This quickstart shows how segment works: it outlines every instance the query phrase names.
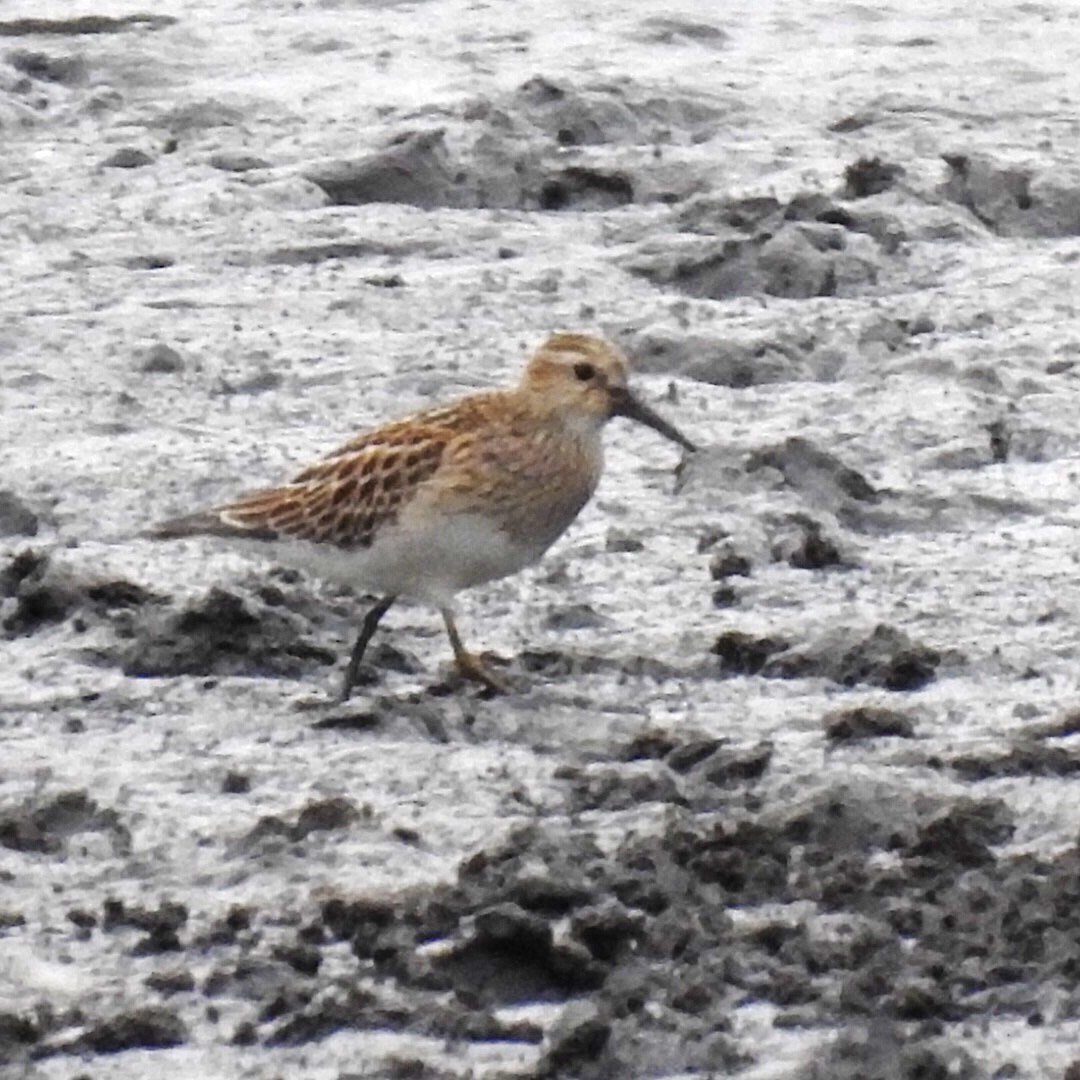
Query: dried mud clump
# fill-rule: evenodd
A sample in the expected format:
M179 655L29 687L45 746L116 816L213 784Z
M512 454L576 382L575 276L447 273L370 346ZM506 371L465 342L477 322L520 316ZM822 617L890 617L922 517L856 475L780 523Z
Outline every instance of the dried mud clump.
M179 20L175 16L139 13L115 17L102 15L85 15L66 18L27 17L0 21L0 37L12 37L36 35L75 36L119 33L134 30L152 31L166 28L177 24Z
M794 512L765 516L762 521L764 538L731 537L723 528L712 528L700 538L697 547L698 553L709 553L708 571L712 581L751 577L758 565L784 563L795 569L807 570L846 569L856 564L854 558L844 553L846 544L835 525L826 523L806 513Z
M101 168L134 169L141 168L154 164L154 159L151 155L137 147L131 146L119 148L100 162Z
M849 199L862 199L891 189L905 174L905 169L899 164L883 161L879 156L870 158L862 157L845 168L844 175L843 197Z
M242 838L237 847L241 853L263 846L268 838L280 838L292 843L302 842L312 833L346 829L364 816L352 800L339 796L309 802L301 809L295 822L291 824L274 815L264 817Z
M906 713L880 706L856 706L832 711L822 718L822 724L826 738L833 742L848 742L867 739L887 737L912 738L915 732L913 721Z
M72 836L89 832L105 834L113 854L125 854L131 850L131 833L116 811L99 807L86 791L68 791L47 799L34 797L16 805L0 809L0 845L16 852L62 856Z
M163 599L137 584L123 580L93 580L78 576L51 558L49 554L31 549L25 549L12 556L0 572L0 603L3 614L2 627L8 637L17 637L36 633L44 628L76 616L75 630L83 630L94 619L110 622L123 631L131 612L146 605L156 605Z
M386 147L365 157L346 162L335 162L309 169L305 176L325 192L331 203L337 205L358 205L375 202L402 203L429 209L436 206L464 207L472 200L456 178L457 169L450 159L443 129L429 131L403 132L393 137Z
M116 650L125 674L137 677L156 677L186 675L230 675L294 677L335 662L336 654L302 637L302 618L265 598L249 598L215 587L183 609L145 619L132 627L132 642Z
M16 1062L25 1063L33 1047L45 1034L44 1026L40 1018L20 1015L15 1012L0 1011L0 1066L12 1065Z
M18 49L12 49L5 54L4 59L16 70L35 80L68 85L80 85L86 81L88 73L85 58L78 54L52 54L42 51Z
M754 814L739 809L720 821L674 810L657 836L627 838L606 855L587 830L527 827L462 864L456 885L392 899L331 901L321 911L327 940L351 938L354 952L409 996L451 990L474 1017L464 1028L475 1033L491 1025L491 1008L530 1001L576 1002L549 1031L536 1075L555 1075L571 1059L574 1076L651 1075L650 1069L727 1070L747 1062L727 1035L730 1010L749 1000L771 1001L808 1023L950 1020L967 1015L966 988L978 969L985 976L1031 951L1026 937L1043 933L1037 926L1017 937L1002 924L1029 868L996 857L993 848L1011 835L1012 819L1002 803L914 796L901 788L851 784L810 793L795 805ZM338 990L335 1022L366 1025L385 1008L378 979L373 999L348 1003ZM799 915L779 913L736 924L728 908L809 902ZM270 1037L277 1040L312 1023L317 992L293 1020ZM683 749L690 770L709 759L709 746ZM941 1049L916 1039L913 1059L928 1060ZM985 907L992 880L1005 890L1006 898ZM1030 986L1007 1006L1024 1009L1034 991ZM862 1061L860 1036L844 1054ZM952 940L947 926L979 942ZM442 942L434 952L422 946L433 938ZM991 926L983 928L980 916L989 909ZM413 1031L420 1020L397 1018ZM1040 962L1028 961L1034 977Z
M730 1072L754 1061L731 1036L731 1011L751 1001L777 1005L777 1025L842 1026L847 1033L827 1058L841 1076L871 1075L903 1029L904 1060L912 1066L968 1067L933 1035L932 1025L979 1016L990 1001L998 1014L1036 1017L1049 989L1074 1008L1077 950L1068 945L1071 912L1080 901L1076 847L1051 857L999 855L1014 828L1005 803L916 793L899 785L852 780L807 792L791 804L760 807L738 793L705 815L673 804L650 834L627 834L612 847L585 826L528 825L465 860L450 885L419 886L391 895L322 897L310 910L267 913L238 909L196 934L185 906L167 901L146 910L109 899L98 916L75 912L88 927L128 950L127 928L172 941L169 964L143 984L171 1005L144 1004L88 1021L55 1015L47 1027L15 1013L0 1021L7 1060L54 1053L107 1054L130 1048L178 1045L185 1040L202 998L237 1018L224 1037L239 1045L300 1046L346 1030L400 1031L466 1042L506 1041L541 1046L531 1075L609 1078L679 1071ZM715 766L728 773L735 749L706 738L678 742L656 731L624 749L626 759L661 763L682 779ZM501 1019L497 1009L534 1002L564 1005L551 1023ZM769 760L765 747L735 766L739 781L754 788ZM313 829L340 827L342 814L320 803L305 808ZM201 982L190 974L209 957L213 967ZM340 943L347 942L356 968L344 967ZM924 1032L900 1025L931 1024Z
M430 127L404 127L369 152L354 158L313 163L305 168L304 176L322 190L331 204L401 203L426 208L603 211L638 202L679 201L705 183L684 167L667 166L655 149L664 145L685 146L711 137L726 112L725 104L702 95L680 95L667 88L652 90L631 80L580 85L536 75L506 94L474 98L460 107L434 111L440 123Z
M1053 238L1080 235L1080 175L1071 166L1053 165L1040 169L1027 165L1007 164L981 153L953 152L942 155L949 171L940 189L945 198L964 207L994 234L1010 237Z
M182 1020L170 1009L158 1006L150 1006L121 1013L95 1022L77 1039L56 1048L57 1052L76 1054L114 1054L135 1049L157 1049L179 1046L187 1041L187 1029Z
M880 495L869 481L858 471L845 463L835 455L803 436L792 436L780 444L755 451L748 458L746 465L748 473L764 468L771 468L779 472L789 487L813 496L817 502L835 506L849 500L876 504L880 499Z
M877 282L886 258L896 252L905 234L899 223L881 212L855 212L819 194L807 193L782 204L769 196L736 200L701 194L684 203L673 217L674 232L641 241L633 252L619 261L628 272L692 297L719 300L762 293L793 300L825 296L854 296Z
M526 125L545 138L564 147L587 145L653 146L664 143L698 141L714 132L724 113L719 103L703 97L680 96L670 91L653 92L630 79L581 85L537 75L522 83L503 105L490 110L473 105L470 115L500 126Z
M43 626L64 621L79 604L78 590L69 576L52 568L47 554L27 549L12 557L0 573L0 597L14 602L4 605L3 630L11 637L34 633Z
M987 1074L977 1066L968 1052L945 1037L919 1033L913 1036L907 1025L871 1018L845 1029L810 1066L805 1080L986 1080ZM1017 1075L1002 1071L997 1076Z
M879 624L868 634L856 628L831 628L815 639L768 658L760 669L766 677L791 678L824 677L842 686L869 685L893 691L908 691L920 689L935 679L942 657L937 650L912 641L905 632L886 624Z
M774 562L784 562L796 569L807 570L819 570L829 568L846 568L852 566L852 560L844 554L842 541L833 528L807 514L793 513L769 522L770 538L770 556Z
M618 761L598 763L582 767L567 765L557 770L556 777L568 785L566 800L570 812L634 810L650 803L667 804L703 811L728 806L732 800L751 791L772 763L774 747L769 740L747 745L731 744L728 740L690 734L677 740L663 732L651 731L635 739L617 752Z
M599 211L623 206L634 201L634 187L630 178L622 173L607 171L581 166L573 166L551 173L541 184L538 196L539 209L553 211L570 209Z
M963 779L973 781L1004 777L1026 776L1035 777L1066 777L1080 772L1080 755L1075 748L1057 745L1048 745L1033 740L1019 739L1005 746L992 746L951 756L947 760L948 766Z
M19 536L33 536L37 534L40 523L39 515L28 504L14 492L5 489L0 491L0 537Z
M719 581L732 577L749 577L752 570L752 563L749 557L738 550L733 542L722 542L711 555L708 568L710 578L715 581Z
M712 23L665 15L648 17L642 20L632 36L638 40L655 45L676 46L691 43L713 49L722 49L729 38L728 32Z
M143 956L180 951L183 947L179 934L188 921L189 913L186 906L175 901L163 900L157 908L147 908L126 904L119 900L111 897L105 900L102 906L101 930L105 933L112 933L118 930L133 929L143 931L145 936L137 940L131 948L131 956Z
M493 1006L514 1002L586 1000L565 1013L552 1032L536 1075L562 1075L572 1059L574 1076L613 1076L639 1063L642 1053L649 1062L693 1068L726 1068L741 1060L724 1034L728 1022L671 974L655 974L664 958L688 943L675 917L664 912L675 898L688 899L687 883L668 859L658 874L659 851L622 853L611 861L588 834L525 827L502 844L465 862L454 887L417 900L396 912L357 910L357 923L342 917L348 906L336 908L334 922L339 932L356 925L355 947L402 983L449 991L483 1016ZM711 904L696 911L703 933L721 943L730 937L730 923L721 905ZM434 954L418 955L417 946L434 933L446 938L448 947ZM647 1000L665 1001L662 1020L653 1020L641 1009ZM567 928L556 936L556 923Z
M718 636L710 651L719 658L719 668L723 675L756 675L762 672L769 658L788 649L788 643L782 639L767 637L761 637L738 631L727 631Z

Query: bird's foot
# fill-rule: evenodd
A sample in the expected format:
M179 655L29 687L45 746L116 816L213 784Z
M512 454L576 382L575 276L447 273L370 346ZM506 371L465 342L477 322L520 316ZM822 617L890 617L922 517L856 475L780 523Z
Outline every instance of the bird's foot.
M472 681L479 683L494 694L509 694L514 692L513 686L506 680L491 671L479 656L470 652L462 650L455 657L458 669L463 677Z
M350 667L345 674L340 692L335 699L335 704L343 704L349 700L354 689L358 687L369 687L379 682L379 675L375 668L367 664L360 664L354 668Z

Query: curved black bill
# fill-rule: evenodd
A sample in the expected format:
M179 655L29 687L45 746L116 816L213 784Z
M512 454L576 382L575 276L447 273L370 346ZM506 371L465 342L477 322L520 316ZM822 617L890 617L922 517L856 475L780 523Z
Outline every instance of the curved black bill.
M689 451L697 451L697 446L644 402L637 397L627 388L613 388L611 393L612 415L625 417L638 422L650 428Z

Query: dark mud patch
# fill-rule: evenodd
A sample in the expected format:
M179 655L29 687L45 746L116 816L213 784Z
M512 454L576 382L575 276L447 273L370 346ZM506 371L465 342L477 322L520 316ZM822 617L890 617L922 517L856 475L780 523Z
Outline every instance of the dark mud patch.
M45 1047L36 1056L47 1056L51 1053L62 1053L78 1055L109 1055L137 1049L153 1050L178 1046L187 1041L187 1029L183 1022L170 1008L151 1006L124 1012L93 1022L84 1033L72 1040Z
M683 203L673 216L672 231L643 240L619 262L628 272L661 286L695 298L722 300L745 295L763 294L790 299L857 295L875 285L906 234L897 220L881 212L852 210L819 193L805 193L783 204L769 196L737 200L701 194Z
M879 706L857 706L830 711L821 721L826 738L832 742L839 743L886 737L912 738L915 733L914 721L907 713Z
M13 536L33 536L37 534L40 523L40 516L30 505L15 492L5 489L0 491L0 537Z
M85 791L68 791L49 798L32 797L16 805L0 808L0 846L18 852L62 856L71 837L84 833L103 833L114 854L128 854L131 849L131 831L115 810L100 807Z
M451 160L442 128L429 131L401 132L384 147L365 157L345 162L334 162L310 168L305 176L324 191L333 205L359 205L375 202L403 203L429 209L438 206L464 207L474 200L464 188L459 171Z
M897 785L857 781L818 788L786 806L749 801L769 765L768 747L739 748L705 737L680 741L657 731L622 748L628 762L660 767L681 782L712 769L718 795L704 814L673 798L653 829L609 843L574 815L568 824L526 825L461 862L455 881L391 894L309 897L280 910L234 909L211 924L171 901L146 910L112 900L84 923L111 948L131 949L130 928L150 937L174 935L161 970L141 985L170 1004L139 1003L100 1016L54 1017L49 1027L14 1012L1 1025L7 1059L54 1053L111 1054L128 1048L177 1045L188 1037L207 998L238 1019L216 1036L239 1045L301 1046L344 1030L390 1030L479 1043L494 1039L541 1046L531 1075L616 1078L680 1071L728 1072L755 1062L755 1051L733 1038L731 1021L741 1006L768 1001L777 1007L775 1025L845 1031L825 1061L843 1076L874 1075L885 1049L903 1038L902 1058L914 1070L966 1061L940 1039L940 1025L985 1014L1037 1017L1051 991L1066 1009L1079 1009L1070 916L1080 898L1080 858L1076 846L1050 857L1000 854L1013 831L1013 818L1002 802L917 794ZM285 831L291 843L318 830L330 837L354 820L349 806L326 800L306 805ZM498 1018L501 1006L535 1002L565 1006L551 1024ZM210 957L213 967L202 981L190 974ZM342 944L353 960L343 968Z
M829 525L807 514L795 513L767 522L770 533L770 554L773 561L786 563L794 569L807 570L821 570L829 568L849 568L855 564L855 560L845 552L846 545L836 530Z
M27 636L64 623L78 636L94 629L102 631L76 651L89 664L118 667L127 675L138 678L192 675L296 678L318 672L336 663L355 631L356 613L349 601L324 597L288 571L278 571L240 590L215 587L179 606L169 598L124 579L95 579L70 569L47 552L25 549L12 556L0 571L0 626L8 638ZM383 670L415 673L421 668L415 657L384 642L372 650L363 674L365 682L375 683ZM321 643L328 633L336 636L335 649Z
M305 620L278 601L277 596L247 597L216 587L184 608L131 626L132 642L117 649L114 655L126 675L145 678L190 675L296 677L335 663L338 654L307 639Z
M112 34L133 30L152 31L166 28L177 24L179 20L174 16L144 13L137 13L123 16L88 15L56 19L41 17L28 17L9 20L0 20L0 37L7 36L15 37L35 35L54 36Z
M822 790L790 808L751 813L733 804L719 822L674 808L657 836L626 838L607 855L588 830L529 827L463 863L455 885L400 901L337 901L322 911L329 937L352 937L354 951L403 986L456 990L458 1002L473 1002L483 1016L494 1001L577 1001L551 1033L539 1076L573 1050L575 1076L653 1075L655 1069L731 1069L752 1059L728 1038L730 1012L746 1002L766 1000L797 1011L802 1024L949 1021L984 1007L971 998L972 977L997 984L1010 1008L1027 1009L1046 966L1028 939L1047 930L1016 927L1008 913L1022 894L1029 867L995 856L994 846L1010 836L1012 821L1001 803L914 797L900 789L853 785ZM735 923L728 910L809 902L804 906ZM1070 892L1069 871L1052 887ZM445 943L433 954L423 944L433 939ZM1019 968L1002 971L1003 953ZM988 895L997 884L1005 891L1001 899ZM923 1059L938 1050L919 1047Z
M988 1075L977 1066L969 1053L946 1037L935 1035L931 1024L925 1025L929 1030L912 1032L909 1025L883 1020L869 1019L846 1028L811 1065L806 1080L940 1080L983 1080ZM1002 1078L1019 1075L1007 1065L994 1075Z
M665 163L658 148L667 145L685 146L712 136L727 110L725 103L705 95L677 94L669 87L652 89L627 78L609 83L578 83L536 75L505 94L475 97L458 107L428 110L424 115L436 122L417 127L417 116L402 117L402 128L370 151L353 158L313 163L304 169L304 176L322 190L331 204L401 203L425 208L605 211L632 203L661 201L677 202L706 185L704 173Z
M791 678L824 677L842 686L868 685L899 692L917 690L934 680L943 657L939 651L912 640L904 631L886 624L879 624L869 634L858 628L833 628L807 643L796 645L767 659L760 672L767 677Z
M675 46L693 43L712 49L721 49L729 39L728 33L713 23L688 19L676 16L651 16L642 20L633 35L638 40L651 44Z
M856 558L846 553L850 546L835 525L801 512L764 515L760 522L765 541L754 544L731 535L723 526L709 529L699 537L697 548L699 554L709 553L708 572L712 581L724 581L730 578L751 577L756 567L780 562L800 570L846 569L857 565Z
M364 817L362 810L350 799L340 796L308 802L299 812L295 821L290 823L275 815L265 816L238 843L237 850L242 853L263 846L268 839L279 838L292 843L299 843L313 833L346 829Z
M964 207L993 233L1008 237L1049 238L1080 235L1080 177L1072 167L1048 163L1041 168L1002 162L989 155L981 153L953 152L942 155L949 170L940 190L944 197Z
M905 174L905 168L897 163L885 161L877 155L873 157L862 157L845 167L842 194L846 199L862 199L891 189Z
M811 440L801 436L792 436L780 444L760 449L750 455L746 466L749 473L768 467L779 472L789 487L815 496L820 501L833 504L849 499L859 502L877 503L881 496L863 474Z
M653 147L659 144L696 141L713 133L725 110L718 100L672 92L672 88L653 89L628 78L607 82L579 83L537 75L525 81L504 100L493 102L490 108L479 102L470 107L469 119L482 120L493 128L507 126L531 129L551 143L564 147L595 145L612 145Z
M126 580L91 579L76 575L45 552L25 548L11 557L0 573L0 602L8 601L4 606L3 629L9 637L29 635L51 625L73 618L73 629L82 632L92 620L114 621L123 626L133 609L164 603L164 597Z
M738 631L726 631L718 636L711 649L712 654L718 657L719 672L724 675L756 675L762 673L770 657L782 653L788 648L788 644L784 639L758 636Z
M609 656L586 652L550 648L524 650L514 659L524 673L523 678L529 676L556 679L565 679L581 675L612 674L629 678L647 678L659 682L694 675L694 669L684 668L651 656L635 654Z
M753 789L771 765L774 747L768 740L746 746L707 736L679 735L657 730L644 733L616 751L617 761L598 761L586 766L566 765L555 770L555 778L567 785L566 805L572 813L601 810L609 813L634 809L651 803L692 808L700 812L738 804L740 798L752 798Z
M570 210L585 210L600 211L626 205L634 201L635 195L633 182L626 174L582 166L573 166L553 173L543 180L539 193L539 208L547 211Z
M947 760L947 765L964 780L982 780L994 778L1023 776L1042 777L1061 777L1073 775L1080 771L1080 749L1029 740L1017 740L1004 747L989 747L951 756Z

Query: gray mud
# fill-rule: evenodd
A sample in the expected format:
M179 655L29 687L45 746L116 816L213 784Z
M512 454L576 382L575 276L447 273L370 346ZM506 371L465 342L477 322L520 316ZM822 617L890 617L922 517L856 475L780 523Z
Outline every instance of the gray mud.
M32 1080L129 1080L173 1072L202 1079L743 1076L747 1080L1060 1079L1080 1075L1077 546L1080 173L1075 149L1080 17L1068 3L683 4L671 9L599 3L172 4L167 11L15 1L0 12L0 426L0 1074ZM706 449L687 465L651 433L613 424L601 493L539 568L463 598L462 631L518 689L493 701L458 681L436 613L402 606L387 616L353 702L333 705L346 652L368 599L200 541L158 546L136 535L152 522L281 477L370 424L516 376L528 350L557 328L609 335L633 356L643 394Z

